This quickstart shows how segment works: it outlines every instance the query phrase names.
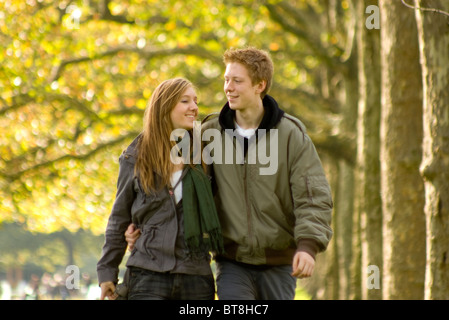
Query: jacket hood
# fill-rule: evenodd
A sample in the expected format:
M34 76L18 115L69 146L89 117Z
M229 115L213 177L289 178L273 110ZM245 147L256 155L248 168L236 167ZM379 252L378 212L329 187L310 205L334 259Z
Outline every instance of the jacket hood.
M258 129L264 129L269 130L276 126L281 119L284 113L284 111L280 109L277 103L273 97L266 95L262 100L264 108L264 115ZM235 129L234 121L236 111L231 109L229 106L229 102L227 102L222 109L219 116L219 122L222 129Z

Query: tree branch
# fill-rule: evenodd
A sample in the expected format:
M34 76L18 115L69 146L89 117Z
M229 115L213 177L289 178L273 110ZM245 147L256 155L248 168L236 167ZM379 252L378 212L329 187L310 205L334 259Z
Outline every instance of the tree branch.
M59 65L53 68L50 78L50 83L55 81L59 79L62 74L62 73L67 66L72 64L76 64L84 62L97 60L105 57L110 56L117 54L124 49L122 47L118 47L106 51L102 53L89 57L82 57L63 60Z
M350 166L355 166L356 160L356 145L353 140L345 137L337 136L327 136L321 137L318 135L310 134L317 148L322 150L333 156L338 159L344 159Z
M32 97L25 93L22 93L12 97L12 103L11 105L7 105L4 100L5 99L1 99L3 104L3 106L0 110L0 116L2 116L7 112L15 110L25 105L34 100Z
M298 27L291 24L287 22L285 18L279 10L277 6L266 3L265 6L268 10L272 19L283 27L285 31L289 32L306 42L315 55L322 61L331 68L344 68L344 65L337 60L332 58L318 40L312 38L309 32L307 32Z
M81 57L64 60L57 66L53 70L50 78L50 82L56 81L62 74L64 70L68 65L81 63L89 61L92 61L115 55L121 52L133 52L147 59L163 56L167 56L179 54L186 55L193 55L210 60L215 63L221 63L222 59L216 56L199 46L194 45L182 48L178 47L165 49L140 48L133 46L124 45L106 50L105 52L94 55L90 57Z
M306 100L314 103L314 108L318 106L322 112L323 111L330 112L334 114L338 113L337 111L339 108L339 104L338 100L334 99L327 99L321 95L310 92L300 87L297 87L293 89L287 88L286 87L274 84L273 89L287 97L294 97L295 100Z
M128 139L137 136L140 132L135 131L131 131L126 134L108 142L100 144L95 148L85 153L76 155L66 154L51 160L44 161L14 173L4 171L0 171L0 176L4 177L9 181L13 181L18 179L26 173L37 170L44 167L48 167L55 163L70 159L81 160L85 160L93 156L104 149L108 147L114 146L119 144Z
M409 8L422 11L426 11L433 12L445 15L449 17L449 13L439 9L431 8L425 8L411 5L407 3L406 2L405 0L401 0L402 4Z

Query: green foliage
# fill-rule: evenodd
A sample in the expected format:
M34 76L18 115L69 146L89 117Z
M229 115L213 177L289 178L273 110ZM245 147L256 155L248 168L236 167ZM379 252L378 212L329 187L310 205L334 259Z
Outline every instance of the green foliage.
M88 273L93 276L96 270L96 263L101 251L101 247L104 240L102 236L95 236L91 232L80 230L74 233L64 230L58 232L48 233L33 233L27 230L25 226L15 223L3 223L0 227L0 270L2 271L15 268L21 266L26 266L37 271L53 273L62 270L63 274L68 265L75 264L84 272Z
M295 297L294 300L310 300L313 298L307 292L301 285L300 280L299 282L298 280L296 289L295 293Z
M115 185L118 169L118 157L123 149L141 130L143 113L153 89L163 80L179 76L188 78L197 85L202 115L219 110L225 101L222 77L224 69L221 57L226 48L251 45L270 51L277 68L273 90L283 102L283 108L294 114L299 114L311 132L327 137L337 119L338 104L322 92L323 87L319 80L325 67L345 68L341 59L347 35L342 30L329 28L320 18L325 8L319 1L247 1L193 0L189 1L159 0L98 1L6 0L0 3L0 131L2 138L0 142L0 221L16 221L26 224L31 231L50 233L66 229L72 232L86 228L97 234L103 233L115 195ZM347 6L342 5L338 14L344 18L347 14ZM340 72L331 71L329 78Z

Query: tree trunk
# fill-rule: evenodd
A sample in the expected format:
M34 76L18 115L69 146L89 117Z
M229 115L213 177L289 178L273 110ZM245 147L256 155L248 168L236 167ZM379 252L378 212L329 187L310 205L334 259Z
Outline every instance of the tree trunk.
M338 249L336 250L338 267L338 286L332 299L340 299L345 300L349 298L351 281L351 275L352 247L353 212L354 178L354 171L352 166L349 166L345 161L340 160L338 164L339 169L338 182L338 198L336 198L335 219L334 225L336 229L334 241Z
M352 250L353 234L354 208L354 166L345 161L340 160L338 163L339 181L339 187L338 196L335 200L335 214L336 220L335 224L337 231L335 238L338 248L339 278L339 299L349 299L351 288L351 266L353 253ZM358 89L356 50L355 48L346 63L348 69L348 73L344 75L344 100L342 103L342 110L343 120L340 125L340 130L345 136L354 137L356 136Z
M327 251L321 256L326 262L325 271L319 274L325 274L325 278L322 284L322 293L317 296L321 299L330 300L337 300L339 297L339 268L340 270L339 261L339 250L337 238L340 232L339 227L339 223L337 223L337 216L339 212L338 206L335 205L332 215L332 220L333 238L329 245ZM340 161L335 162L330 166L332 167L331 184L333 194L334 204L340 197L340 180L342 175L340 168ZM317 264L322 262L317 261Z
M381 81L382 99L381 122L381 181L383 220L383 299L423 299L424 295L425 258L426 250L424 204L424 186L419 170L422 154L422 86L416 23L413 11L407 8L399 1L381 1Z
M357 150L357 164L356 168L357 188L356 210L359 218L361 243L361 289L362 299L382 299L381 286L371 286L367 280L367 271L369 266L373 265L382 270L382 207L380 193L380 163L379 159L380 147L380 69L380 31L375 29L368 29L365 24L367 15L365 11L368 6L378 4L378 0L357 1L358 24L357 28L358 54L359 86L358 118L357 129L358 133Z
M419 40L422 66L424 105L423 103L424 125L423 159L421 169L425 182L426 203L425 208L427 235L427 258L425 288L425 299L449 299L449 58L449 31L448 18L443 15L416 10L416 19L418 24ZM449 5L447 1L430 0L426 1L416 0L416 7L435 8L449 12Z

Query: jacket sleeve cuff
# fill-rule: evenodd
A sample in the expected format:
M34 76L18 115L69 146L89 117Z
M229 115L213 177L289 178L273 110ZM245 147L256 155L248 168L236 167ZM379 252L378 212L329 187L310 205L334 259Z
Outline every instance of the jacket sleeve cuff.
M311 239L299 239L297 243L297 252L300 251L306 252L312 256L315 261L316 254L319 252L319 246L317 242L315 240Z
M97 270L98 280L99 284L109 281L114 282L112 283L117 284L118 280L118 273L117 271L113 271L109 269L105 269L103 270Z

